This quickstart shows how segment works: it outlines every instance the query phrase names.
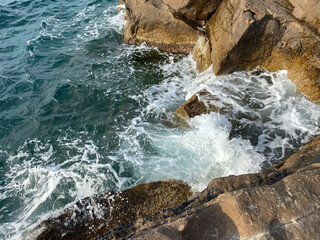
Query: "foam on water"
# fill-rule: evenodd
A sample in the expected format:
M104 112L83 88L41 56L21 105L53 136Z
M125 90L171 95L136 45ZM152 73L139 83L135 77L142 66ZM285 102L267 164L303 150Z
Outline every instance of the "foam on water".
M41 140L37 138L28 139L14 151L0 150L0 157L5 156L5 176L1 178L0 193L0 210L7 219L0 219L4 223L0 227L0 238L9 239L20 239L23 234L48 217L57 215L66 207L87 196L111 190L119 191L137 184L158 180L167 180L172 178L184 180L192 186L194 191L202 191L211 179L227 175L257 172L264 166L284 158L295 151L319 131L320 107L311 103L299 93L283 71L273 73L263 72L239 72L216 78L211 70L198 75L191 56L180 56L162 53L150 46L129 46L123 43L114 55L107 60L123 64L123 68L127 68L130 78L135 78L137 84L146 81L138 91L127 90L129 82L124 87L120 81L115 83L116 87L104 89L104 96L115 95L115 101L122 94L127 94L130 100L127 104L135 103L134 111L130 108L110 121L119 125L108 127L104 135L97 139L97 131L74 130L73 128L61 129L58 138ZM83 48L83 44L123 31L123 13L116 14L115 6L104 10L102 15L94 16L99 3L87 7L72 18L70 26L61 25L61 21L53 18L45 20L44 29L39 36L29 41L27 49L33 54L45 36L51 36L46 40L61 39L64 34L77 28L76 38L66 48L77 50ZM201 89L206 89L216 97L203 100L226 110L222 113L214 113L198 116L189 121L189 127L180 124L173 113L184 101ZM143 79L145 69L152 70L154 74L163 80L156 82L149 82ZM122 71L102 73L98 85L108 80L110 74L120 75ZM147 63L146 69L141 67ZM54 101L53 93L50 99Z

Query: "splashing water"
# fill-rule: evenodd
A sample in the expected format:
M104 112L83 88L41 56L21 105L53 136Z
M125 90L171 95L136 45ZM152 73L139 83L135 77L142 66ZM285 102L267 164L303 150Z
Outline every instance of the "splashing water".
M111 190L118 191L143 183L157 180L180 179L190 184L195 191L201 191L212 178L234 174L251 173L287 157L319 132L320 107L310 102L299 93L283 71L275 73L261 72L239 72L217 78L211 70L197 75L194 63L190 56L166 54L147 46L129 46L122 43L124 20L123 12L118 13L115 9L115 3L83 0L76 3L64 1L64 8L60 9L54 2L26 1L24 6L17 2L6 2L0 16L3 19L12 15L30 14L25 20L33 31L26 31L19 20L3 23L4 33L1 37L0 53L7 58L1 62L0 73L1 81L0 112L1 116L0 151L0 239L21 239L24 233L46 218L59 214L65 207L86 196ZM184 101L201 89L211 92L214 98L208 99L208 103L226 109L225 113L214 113L198 116L189 121L190 127L182 126L173 113Z

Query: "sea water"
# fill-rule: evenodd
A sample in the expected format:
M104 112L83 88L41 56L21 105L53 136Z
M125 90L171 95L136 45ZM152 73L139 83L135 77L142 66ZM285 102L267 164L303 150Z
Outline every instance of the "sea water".
M308 101L294 86L283 71L275 73L263 72L238 72L217 78L210 69L201 74L197 74L192 56L163 53L154 48L146 46L130 46L123 43L124 13L116 10L117 1L89 0L63 0L59 1L41 0L1 0L0 8L0 239L20 239L25 233L46 218L56 216L66 207L87 196L108 191L120 191L138 184L158 180L179 179L188 183L195 192L203 190L211 179L222 176L256 172L288 157L319 132L320 107ZM202 89L209 91L214 97L209 103L227 111L197 116L188 122L188 126L180 122L173 113L183 102Z

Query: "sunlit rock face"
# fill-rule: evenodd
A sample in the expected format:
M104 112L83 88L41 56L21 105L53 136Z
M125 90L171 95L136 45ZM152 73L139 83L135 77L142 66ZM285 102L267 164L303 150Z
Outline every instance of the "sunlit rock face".
M319 32L319 15L317 10L319 6L316 1L311 1L305 4L301 2L280 0L257 1L247 0L199 1L138 1L126 0L127 23L125 34L125 42L132 44L140 44L144 42L165 51L176 52L192 53L197 63L197 68L199 72L205 71L211 64L216 75L226 74L240 70L248 70L258 68L272 71L283 70L288 70L288 75L298 89L312 101L318 103L320 98L320 68L319 43L320 39Z
M320 223L319 211L320 207L319 190L320 164L320 138L318 135L303 148L283 163L264 172L256 174L251 174L214 179L208 186L191 204L184 208L178 216L164 218L161 223L154 221L143 227L139 228L131 235L131 239L167 239L239 239L311 239L320 237L320 231L313 226Z

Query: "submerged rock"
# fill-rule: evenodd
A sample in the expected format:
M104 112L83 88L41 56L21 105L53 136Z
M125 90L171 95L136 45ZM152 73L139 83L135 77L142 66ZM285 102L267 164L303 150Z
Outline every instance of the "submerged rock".
M128 224L156 213L163 209L172 208L188 200L192 194L189 186L183 182L173 180L165 182L154 182L137 186L119 193L110 192L105 194L96 195L80 200L72 207L65 209L64 213L57 217L46 220L28 234L25 239L49 240L52 239L78 240L92 239L105 233L114 227L120 224Z

